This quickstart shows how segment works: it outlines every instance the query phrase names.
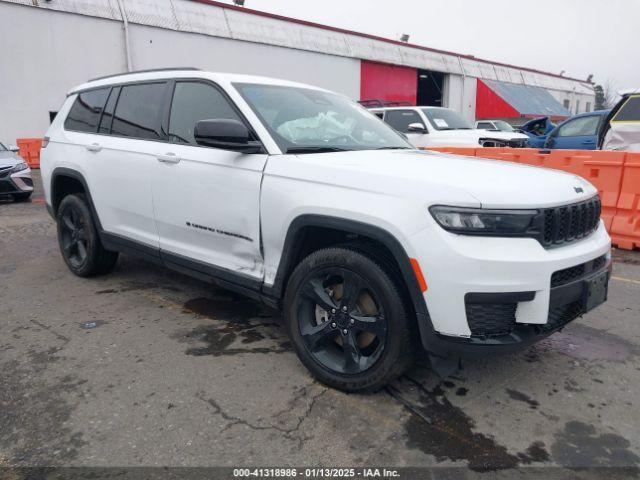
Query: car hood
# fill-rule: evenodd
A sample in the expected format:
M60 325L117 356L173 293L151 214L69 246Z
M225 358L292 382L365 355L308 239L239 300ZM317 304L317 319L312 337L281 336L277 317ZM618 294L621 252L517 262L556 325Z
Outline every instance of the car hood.
M277 161L270 162L268 173L317 183L321 182L346 188L354 188L401 197L409 197L422 200L429 204L437 203L490 208L541 208L573 203L590 198L598 192L589 182L575 175L560 171L496 160L483 159L416 150L389 150L385 151L364 151L298 155L296 162L285 162L279 167Z
M13 152L9 151L2 151L0 154L0 168L10 166L14 166L22 160L22 159L16 156Z

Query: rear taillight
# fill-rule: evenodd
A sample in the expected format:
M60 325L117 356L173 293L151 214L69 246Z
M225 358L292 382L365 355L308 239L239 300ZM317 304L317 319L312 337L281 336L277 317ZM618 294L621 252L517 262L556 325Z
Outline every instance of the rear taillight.
M42 140L41 148L46 148L49 142L49 137L45 136Z

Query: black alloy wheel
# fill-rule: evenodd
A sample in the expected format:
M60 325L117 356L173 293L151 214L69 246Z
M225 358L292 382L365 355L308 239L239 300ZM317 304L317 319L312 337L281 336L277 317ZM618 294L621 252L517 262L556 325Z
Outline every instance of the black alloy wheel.
M73 268L78 269L86 262L88 255L89 241L87 232L86 219L75 205L69 205L62 213L60 220L60 230L61 247L64 255Z
M298 320L301 335L310 354L318 363L332 371L342 374L357 374L368 370L379 358L385 346L388 328L384 310L368 282L360 275L346 268L330 267L316 271L306 279L298 306Z
M85 277L106 273L114 269L119 253L106 250L101 243L95 223L85 195L81 194L72 194L63 198L57 210L58 241L62 255L69 269L78 276Z
M302 362L317 379L330 386L349 392L375 391L385 385L403 372L412 362L415 351L415 325L396 275L364 253L351 248L328 248L312 253L297 265L288 282L284 302L285 322L295 350Z

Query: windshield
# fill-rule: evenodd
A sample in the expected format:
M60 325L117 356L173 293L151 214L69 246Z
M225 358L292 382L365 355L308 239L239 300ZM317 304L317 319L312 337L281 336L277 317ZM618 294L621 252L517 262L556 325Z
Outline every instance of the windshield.
M438 130L463 130L472 129L471 124L456 112L447 108L427 108L422 110L434 128Z
M282 151L288 153L310 153L328 151L370 150L379 149L404 149L414 148L396 132L377 117L359 105L343 96L327 92L303 88L254 84L234 84L237 89L267 128Z
M493 122L495 126L496 126L498 130L506 132L512 132L516 130L511 126L511 125L504 121L499 120Z

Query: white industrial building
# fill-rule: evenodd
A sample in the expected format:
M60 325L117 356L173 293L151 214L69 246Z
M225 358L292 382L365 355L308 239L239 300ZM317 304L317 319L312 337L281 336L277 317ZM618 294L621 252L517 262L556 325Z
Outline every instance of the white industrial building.
M376 99L445 106L457 110L471 120L477 117L528 118L544 115L560 118L576 113L591 110L594 103L593 85L584 80L573 79L524 67L518 67L270 14L208 0L0 0L0 109L0 140L11 144L18 138L42 136L70 88L91 78L125 71L165 67L188 66L209 70L265 75L308 83L343 93L355 99Z

